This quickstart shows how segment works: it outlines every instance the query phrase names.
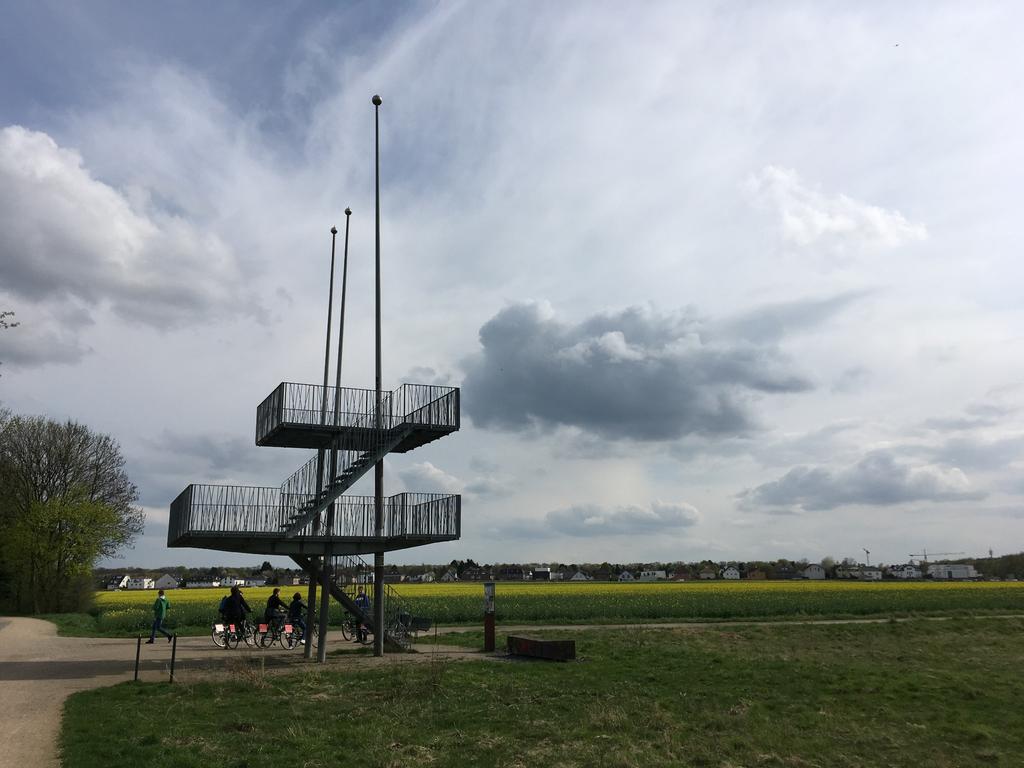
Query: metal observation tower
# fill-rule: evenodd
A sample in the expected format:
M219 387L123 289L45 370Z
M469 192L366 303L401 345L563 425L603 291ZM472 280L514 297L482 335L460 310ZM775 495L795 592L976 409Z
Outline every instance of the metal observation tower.
M350 210L346 209L345 243L335 386L328 386L330 359L336 229L332 228L331 271L323 384L280 383L256 409L256 445L315 450L315 454L279 486L261 487L191 484L170 505L168 547L193 547L254 554L289 556L309 574L309 632L313 632L313 611L320 586L319 661L325 658L329 597L334 597L352 616L374 628L374 653L381 656L386 640L404 646L410 623L417 622L384 584L384 552L459 539L461 526L461 499L459 495L408 492L386 497L383 493L383 461L389 453L405 453L460 429L460 395L459 388L407 383L390 392L381 389L380 290L379 98L374 96L375 117L376 257L376 385L373 390L341 387ZM373 584L366 584L372 607L366 612L354 602L355 580L367 580L371 567L359 555L373 553ZM375 492L373 496L345 495L354 483L374 468Z

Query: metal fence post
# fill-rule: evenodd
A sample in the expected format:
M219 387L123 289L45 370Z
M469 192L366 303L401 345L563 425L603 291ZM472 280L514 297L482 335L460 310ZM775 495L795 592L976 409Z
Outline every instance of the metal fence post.
M174 676L176 655L176 650L177 634L174 634L172 641L172 654L170 668L170 674L169 683L173 684L174 680Z
M137 639L137 645L135 661L134 674L134 681L138 681L139 675L139 669L141 648L142 640L140 634Z

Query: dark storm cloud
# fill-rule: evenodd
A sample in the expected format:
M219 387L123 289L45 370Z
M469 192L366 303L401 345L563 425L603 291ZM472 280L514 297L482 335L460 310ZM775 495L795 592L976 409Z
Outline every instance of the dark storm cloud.
M480 328L481 351L464 361L463 397L467 412L477 426L515 431L531 428L577 427L607 439L670 440L689 434L727 436L746 433L756 428L746 400L750 393L787 393L807 391L812 386L776 348L716 333L706 322L684 315L663 316L637 308L595 316L573 326L556 320L545 305L530 303L508 306Z
M915 501L946 502L983 499L986 493L970 490L967 479L960 470L927 465L915 466L900 461L888 451L870 452L854 465L840 469L801 466L792 469L780 478L745 491L738 495L741 507L748 509L773 509L799 507L805 510L829 510L848 505L888 506Z

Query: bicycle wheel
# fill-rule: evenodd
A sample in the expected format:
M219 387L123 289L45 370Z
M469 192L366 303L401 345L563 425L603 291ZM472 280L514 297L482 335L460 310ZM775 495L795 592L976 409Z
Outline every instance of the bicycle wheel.
M248 647L256 647L259 642L258 634L255 625L247 619L244 623L243 628L243 640Z
M345 620L342 622L341 629L343 639L347 641L352 639L354 635L354 628L349 620Z
M273 627L268 627L268 630L261 635L259 639L259 643L264 649L272 646L276 639L275 633Z
M286 650L290 650L295 644L293 631L281 631L276 638L281 647Z
M211 638L213 643L218 647L222 648L226 646L225 635L223 625L216 625L216 624L211 627Z
M237 630L235 631L225 630L225 647L233 649L237 648L240 641L240 632Z

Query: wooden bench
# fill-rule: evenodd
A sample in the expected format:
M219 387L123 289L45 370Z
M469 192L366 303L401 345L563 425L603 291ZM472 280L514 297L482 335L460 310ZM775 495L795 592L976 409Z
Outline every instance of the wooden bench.
M521 656L550 660L565 661L575 659L575 640L553 640L509 635L507 639L507 650L510 655Z

